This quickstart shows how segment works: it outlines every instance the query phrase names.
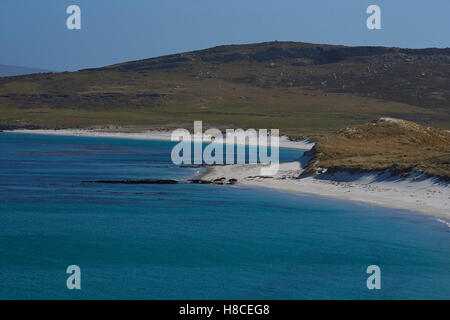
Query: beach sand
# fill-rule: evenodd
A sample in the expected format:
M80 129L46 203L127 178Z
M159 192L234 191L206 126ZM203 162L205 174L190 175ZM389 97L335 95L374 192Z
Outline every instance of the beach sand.
M101 129L59 129L55 130L51 129L18 129L14 130L5 130L4 132L26 133L33 134L59 135L64 136L98 137L131 139L148 140L160 140L171 141L171 137L172 131L151 130L142 132L122 132L118 129L114 131L109 131ZM282 148L309 150L313 147L314 143L306 140L297 140L295 141L291 140L286 136L280 136L279 145ZM203 142L210 142L210 139L204 139Z
M269 188L298 193L312 194L324 197L361 202L379 206L401 209L405 209L421 213L450 219L450 184L418 174L412 174L407 180L397 176L392 176L387 172L379 174L375 173L359 174L342 173L332 174L322 174L314 176L307 176L299 178L302 168L300 161L286 163L281 163L278 173L270 177L260 175L261 164L242 164L210 167L200 179L212 180L224 177L228 179L237 179L237 185ZM447 223L441 219L443 223Z

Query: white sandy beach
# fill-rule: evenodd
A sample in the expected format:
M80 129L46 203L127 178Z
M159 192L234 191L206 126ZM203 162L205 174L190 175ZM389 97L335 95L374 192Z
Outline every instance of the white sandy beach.
M108 131L101 129L59 129L55 130L51 129L17 129L15 130L6 130L5 132L52 135L70 136L93 137L118 138L146 140L160 140L171 141L172 131L151 130L142 132L120 132L120 130L116 131ZM311 149L314 143L304 140L299 140L295 141L291 140L286 136L281 136L279 142L281 148L300 149L307 150ZM203 142L211 142L211 139L204 138Z
M333 175L322 174L315 177L310 176L297 179L302 170L300 162L280 163L280 170L272 177L260 177L260 164L249 164L218 166L211 167L201 178L205 180L212 180L224 177L228 179L237 179L239 185L269 188L298 193L312 194L325 197L362 202L379 206L409 210L439 217L450 219L450 187L448 183L442 183L435 179L427 178L420 175L413 175L405 180L399 177L391 177L388 173L380 174L363 174L353 175L345 173ZM440 219L440 222L450 225L448 221Z
M391 177L387 172L381 175L375 174L365 174L353 175L345 173L333 175L322 174L314 177L310 176L298 179L302 169L299 161L285 163L281 163L279 171L273 177L260 177L261 164L241 164L209 167L207 171L201 178L205 180L213 180L218 178L237 179L239 185L270 188L292 192L312 194L324 197L362 202L374 205L400 209L404 209L444 218L449 221L439 220L450 227L450 184L418 175L413 175L405 180L399 177ZM130 132L108 131L93 129L30 130L14 130L9 132L74 136L118 138L152 140L171 140L171 131L148 131L134 133ZM292 141L283 135L280 139L280 147L306 150L311 149L314 144L308 141Z

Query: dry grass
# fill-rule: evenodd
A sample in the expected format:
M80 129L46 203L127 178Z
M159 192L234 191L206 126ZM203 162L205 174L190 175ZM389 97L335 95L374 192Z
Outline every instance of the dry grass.
M323 167L333 171L343 171L347 170L352 172L382 170L390 169L395 173L406 175L412 171L424 172L433 176L438 176L449 179L450 175L450 131L426 127L408 121L389 118L382 118L371 123L346 128L335 134L320 139L313 150L314 158L309 162L308 172L321 171Z

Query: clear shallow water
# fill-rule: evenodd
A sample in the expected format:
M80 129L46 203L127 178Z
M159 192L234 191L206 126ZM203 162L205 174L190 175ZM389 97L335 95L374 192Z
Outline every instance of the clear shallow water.
M415 299L450 299L450 228L429 216L354 203L256 188L186 184L170 185L113 185L81 183L85 180L130 178L157 178L188 179L199 169L174 167L170 161L171 142L51 136L0 133L0 298L65 299L249 299ZM82 289L69 291L66 287L66 267L73 264L80 265L82 273ZM365 269L372 264L380 265L382 271L381 290L367 290ZM298 158L300 151L282 149L281 160L288 161Z

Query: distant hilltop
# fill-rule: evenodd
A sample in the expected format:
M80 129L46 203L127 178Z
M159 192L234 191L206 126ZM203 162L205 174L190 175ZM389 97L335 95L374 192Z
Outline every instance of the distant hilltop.
M0 120L0 126L19 127L71 128L95 125L130 125L148 128L174 128L191 125L195 119L215 127L264 128L279 128L283 134L300 137L326 134L348 125L363 123L382 116L404 119L450 129L450 49L408 49L385 47L357 47L276 41L254 44L218 46L213 48L117 64L100 68L88 69L75 72L47 73L0 78L0 108L4 115Z
M392 60L398 63L405 62L412 62L418 60L424 60L450 64L450 48L407 49L394 47L368 46L348 46L317 44L297 42L285 42L275 41L253 44L231 45L219 46L207 49L135 61L118 64L106 67L123 70L134 70L139 71L157 69L169 69L191 64L198 58L203 62L216 63L226 63L246 61L251 62L285 62L295 66L317 65L330 64L347 60L353 57L370 57L385 56L385 60ZM370 62L363 59L362 61Z
M16 66L6 65L0 64L0 77L21 75L39 73L46 73L51 71L42 69L34 68L20 66Z

